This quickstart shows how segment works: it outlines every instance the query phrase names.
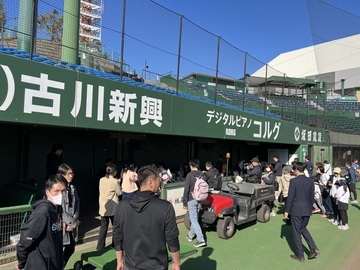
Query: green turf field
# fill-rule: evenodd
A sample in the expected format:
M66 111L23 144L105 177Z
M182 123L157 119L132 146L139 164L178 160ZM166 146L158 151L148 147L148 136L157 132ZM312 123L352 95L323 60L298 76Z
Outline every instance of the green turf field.
M349 205L348 216L349 214L349 230L345 231L340 230L318 214L312 216L308 227L321 253L316 259L310 260L305 259L305 263L301 263L290 258L293 246L292 241L291 227L284 224L282 214L278 214L267 223L254 223L244 226L239 227L233 238L227 240L219 239L215 230L205 230L205 233L208 245L206 247L198 248L198 252L181 260L181 270L235 270L242 269L249 270L268 269L285 270L292 269L351 270L360 269L360 204L358 205ZM193 242L188 242L185 238L187 231L183 224L179 223L180 235L180 242L182 246L192 247ZM70 260L66 269L72 269L74 262L80 258L81 253L94 250L95 247L74 254ZM283 212L283 206L278 204L277 212ZM359 183L358 185L358 192L360 196Z

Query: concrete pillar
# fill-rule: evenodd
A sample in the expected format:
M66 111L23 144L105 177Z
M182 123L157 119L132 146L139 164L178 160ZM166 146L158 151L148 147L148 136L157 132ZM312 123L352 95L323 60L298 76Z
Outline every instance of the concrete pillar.
M341 79L341 97L344 97L345 81L345 79Z
M63 23L62 54L62 59L63 61L75 64L79 64L79 35L80 13L80 0L64 0L64 19Z
M33 3L35 1L24 0L20 0L19 16L18 25L18 42L17 49L20 50L25 51L30 53L31 45L31 37L32 33Z

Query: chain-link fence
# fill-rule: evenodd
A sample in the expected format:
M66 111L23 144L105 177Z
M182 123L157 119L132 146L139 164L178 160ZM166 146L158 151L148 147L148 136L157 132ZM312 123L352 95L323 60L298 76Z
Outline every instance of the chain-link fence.
M26 222L32 210L31 205L20 205L22 206L4 207L0 207L0 260L4 256L8 255L8 254L16 251L16 245L19 239L20 229L22 225Z
M65 0L22 0L16 1L0 0L0 45L4 48L17 48L21 52L28 52L33 60L75 69L79 65L119 75L130 77L147 83L163 85L165 76L168 83L164 86L210 99L216 104L223 102L233 105L240 109L244 109L298 123L331 129L332 125L329 121L332 114L327 108L327 90L338 84L338 78L322 77L327 83L327 88L322 90L315 84L316 76L308 83L288 76L285 72L263 62L226 41L218 35L210 32L183 16L151 0L114 1L96 0L83 0L79 1ZM313 36L324 36L330 28L321 23L321 13L316 5L324 5L321 0L308 2ZM326 63L321 62L324 57L320 50L316 50L315 55L319 73L326 73ZM342 14L333 7L323 9L330 14ZM360 133L359 117L354 120L354 114L348 114L348 119L356 122ZM305 78L304 74L299 74L299 78Z

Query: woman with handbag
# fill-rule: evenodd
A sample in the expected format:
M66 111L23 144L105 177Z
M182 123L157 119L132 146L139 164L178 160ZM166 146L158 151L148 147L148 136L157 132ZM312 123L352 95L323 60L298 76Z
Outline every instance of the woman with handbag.
M268 185L274 185L276 191L276 187L275 184L279 184L278 183L276 180L275 174L273 172L273 166L270 164L266 164L265 169L265 173L262 175L261 180L261 184ZM270 206L272 210L270 214L271 216L275 216L275 206L272 202ZM277 188L278 190L278 185Z
M100 250L105 248L105 243L109 222L110 219L113 226L114 217L119 199L118 199L121 194L120 180L116 179L115 177L117 173L117 169L116 165L111 163L107 165L106 170L106 175L100 179L99 188L99 213L101 217L101 224L100 228L98 241L97 245L96 250Z
M278 200L280 203L282 202L286 205L288 194L288 192L290 184L290 180L295 177L292 174L292 168L289 166L285 166L283 172L279 185L279 193ZM286 219L286 223L290 225L290 219Z
M64 267L67 263L72 254L75 252L75 244L77 240L78 232L78 227L80 224L79 218L80 206L80 199L78 195L77 190L73 184L73 179L75 174L70 166L66 164L61 164L58 169L58 173L62 175L66 180L68 184L64 198L62 204L63 212L62 216L63 220L63 235L64 257Z

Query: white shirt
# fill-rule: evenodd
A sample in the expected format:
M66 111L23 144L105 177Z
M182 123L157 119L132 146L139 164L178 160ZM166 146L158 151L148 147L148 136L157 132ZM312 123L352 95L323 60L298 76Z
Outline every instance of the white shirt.
M330 177L330 176L326 174L322 174L320 177L320 184L323 184L321 185L326 186L328 181Z
M333 174L331 165L329 164L324 164L324 174L329 175L327 176L331 177L329 176Z
M314 197L315 199L319 199L321 195L321 191L318 183L314 183Z
M310 177L308 170L305 168L304 171L304 173L306 177Z
M341 180L339 179L344 179L339 176L338 178L333 177L332 184L330 191L330 196L334 198L335 198L337 190L339 186L334 184L336 183L334 182Z
M345 203L349 203L350 193L348 187L345 192L344 189L342 186L338 188L336 194L336 198L341 202Z

